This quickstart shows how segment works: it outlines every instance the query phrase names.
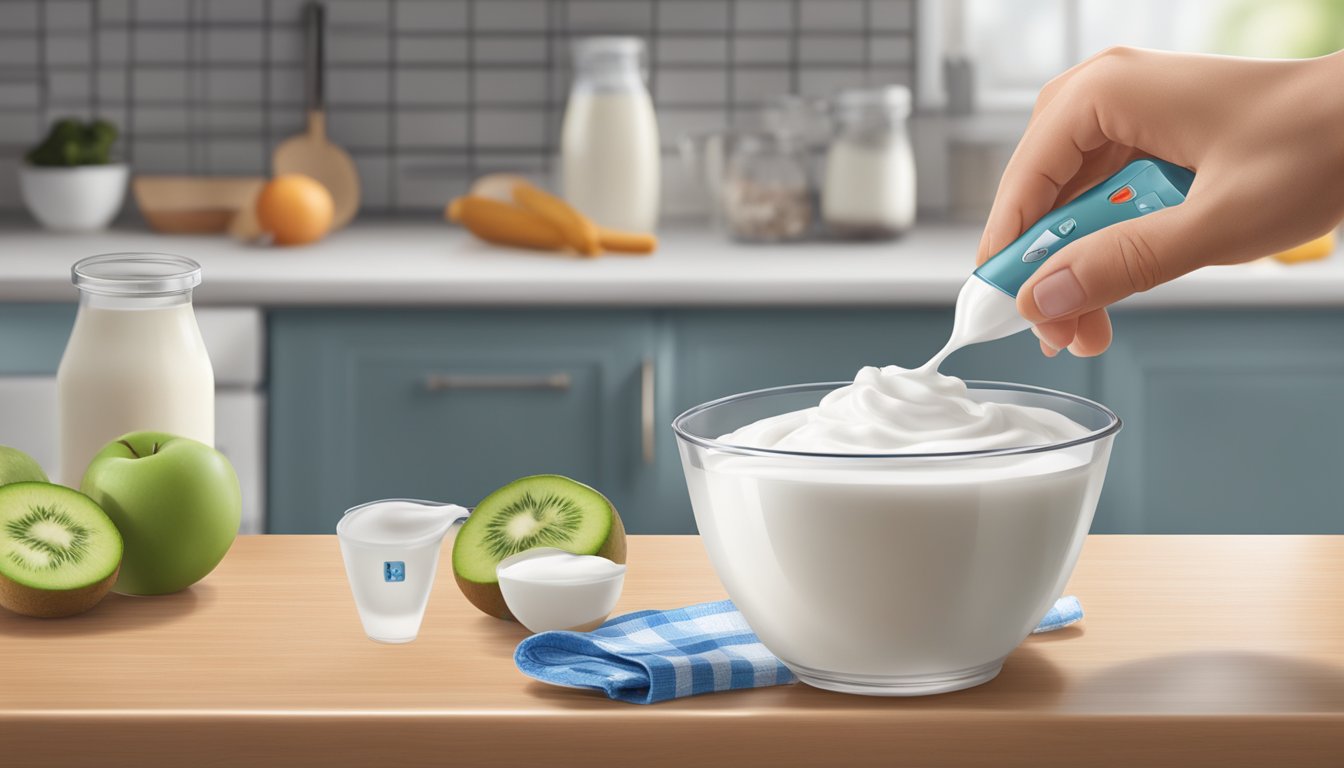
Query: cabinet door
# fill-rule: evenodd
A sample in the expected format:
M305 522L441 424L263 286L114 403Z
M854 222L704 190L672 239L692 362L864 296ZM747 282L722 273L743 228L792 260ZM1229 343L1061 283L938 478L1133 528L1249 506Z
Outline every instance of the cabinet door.
M1180 533L1344 533L1344 361L1344 314L1327 312L1244 311L1236 312L1175 312L1124 314L1117 317L1115 346L1099 359L1101 398L1127 422L1117 439L1095 532Z
M519 313L282 312L272 318L272 415L271 532L331 532L342 511L356 503L384 497L416 497L472 505L492 490L517 477L537 473L562 473L597 487L612 499L633 531L639 532L646 522L634 500L646 469L642 449L643 374L653 352L652 318L638 313Z
M677 404L684 409L710 399L756 389L804 382L849 381L862 366L896 364L908 367L920 366L943 346L951 330L952 309L919 310L854 309L699 311L679 315L674 325ZM1004 380L1050 387L1086 395L1091 386L1086 362L1065 355L1052 359L1044 358L1034 337L1026 333L1003 340L969 347L954 354L943 366L943 372L969 379Z
M75 304L61 304L35 305L0 305L0 375L54 375L57 370L73 325L77 309Z

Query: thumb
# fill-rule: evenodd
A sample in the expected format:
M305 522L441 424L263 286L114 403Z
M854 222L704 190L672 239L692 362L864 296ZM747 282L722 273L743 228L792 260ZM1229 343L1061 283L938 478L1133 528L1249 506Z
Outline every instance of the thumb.
M1023 287L1018 296L1018 308L1023 317L1034 324L1075 317L1110 305L1132 294L1145 291L1203 266L1218 245L1211 241L1218 229L1200 225L1200 211L1191 200L1181 205L1113 225L1086 236L1051 257Z

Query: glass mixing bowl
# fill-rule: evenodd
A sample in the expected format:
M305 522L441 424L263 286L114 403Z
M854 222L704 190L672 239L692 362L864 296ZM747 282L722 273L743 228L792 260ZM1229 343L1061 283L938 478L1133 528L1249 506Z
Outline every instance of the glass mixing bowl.
M1064 414L1090 431L1078 439L1047 445L964 453L841 455L744 448L721 442L718 437L763 418L815 406L823 395L846 383L804 384L740 394L697 406L673 422L697 524L712 564L729 595L763 643L806 683L826 689L873 695L924 695L971 687L995 678L1008 654L1027 637L1061 593L1071 573L1094 514L1120 419L1104 406L1076 396L1025 385L969 381L971 398L1045 408Z

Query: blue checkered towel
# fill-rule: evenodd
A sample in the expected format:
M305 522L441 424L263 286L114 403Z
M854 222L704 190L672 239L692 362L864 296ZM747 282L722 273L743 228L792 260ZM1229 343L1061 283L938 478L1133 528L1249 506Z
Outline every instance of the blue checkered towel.
M554 631L534 635L521 642L515 652L515 663L524 674L539 680L561 686L602 690L612 699L647 704L706 693L793 683L797 680L784 664L767 651L729 600L665 611L645 610L614 618L590 633ZM1084 614L1076 597L1060 598L1034 632L1052 631L1079 621Z

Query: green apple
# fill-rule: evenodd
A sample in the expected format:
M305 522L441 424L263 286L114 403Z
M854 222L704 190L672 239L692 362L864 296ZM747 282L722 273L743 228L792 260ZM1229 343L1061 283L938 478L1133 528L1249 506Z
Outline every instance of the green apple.
M121 594L154 595L180 591L200 580L218 565L236 538L241 516L241 491L235 471L227 458L211 447L194 440L158 432L134 432L109 443L97 453L84 474L80 490L95 501L113 521L125 542L120 574L113 590Z
M5 446L0 446L0 486L17 482L48 482L47 476L38 463L25 453L17 449Z

